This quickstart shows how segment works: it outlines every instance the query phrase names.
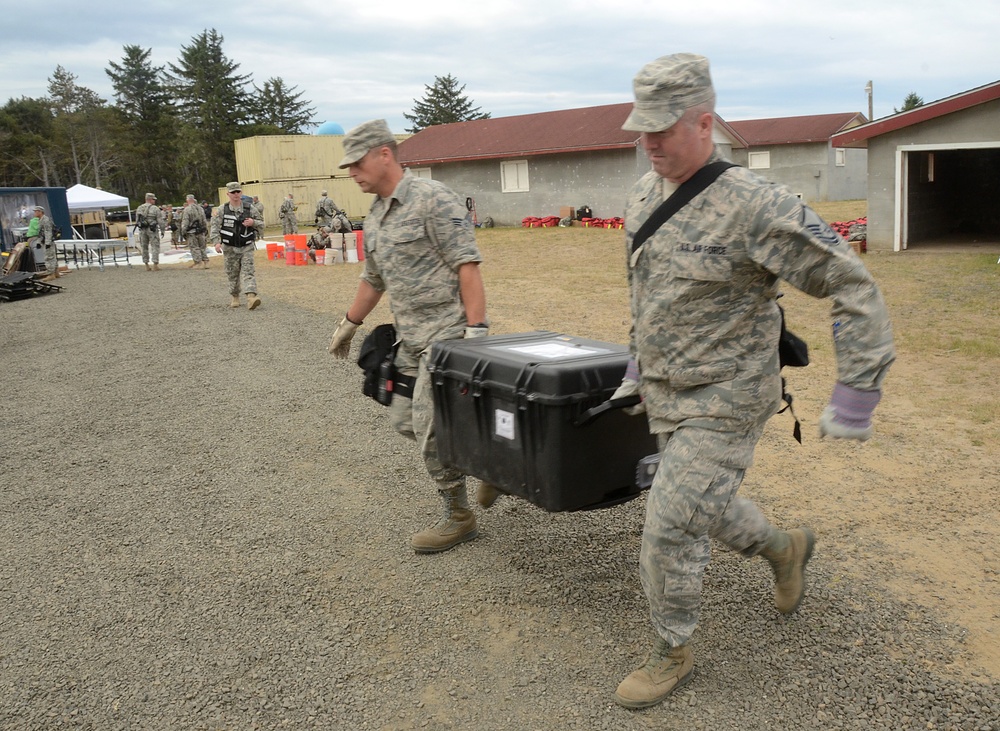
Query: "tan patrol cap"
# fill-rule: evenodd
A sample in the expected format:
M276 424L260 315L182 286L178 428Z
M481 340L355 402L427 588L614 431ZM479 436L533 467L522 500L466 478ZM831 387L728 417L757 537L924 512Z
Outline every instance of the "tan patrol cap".
M156 197L153 193L149 192L148 191L145 195L146 200L147 199L156 199Z
M226 186L228 192L238 192L242 191L241 183L233 181L234 182L228 182Z
M632 112L622 126L624 130L644 132L659 132L672 127L689 108L712 101L715 97L707 58L693 53L680 53L661 57L645 65L634 78L633 85L635 100Z
M350 130L345 136L343 142L345 154L339 165L340 168L346 168L360 160L371 150L382 145L394 143L396 140L384 119L378 119L365 122Z

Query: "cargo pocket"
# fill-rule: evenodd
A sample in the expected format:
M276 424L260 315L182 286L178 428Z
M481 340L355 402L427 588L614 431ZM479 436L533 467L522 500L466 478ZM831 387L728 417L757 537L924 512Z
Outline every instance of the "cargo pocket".
M720 362L667 368L666 373L666 380L673 397L669 402L667 417L675 421L681 421L694 418L731 418L734 414L734 383L738 369L735 361Z

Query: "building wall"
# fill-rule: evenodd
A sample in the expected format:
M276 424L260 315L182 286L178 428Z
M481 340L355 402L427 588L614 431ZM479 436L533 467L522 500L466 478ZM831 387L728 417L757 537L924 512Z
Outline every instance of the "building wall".
M770 168L755 168L754 172L771 181L783 185L809 203L820 201L853 200L865 199L867 192L867 178L866 173L867 155L864 149L847 149L845 156L845 165L841 167L835 166L836 152L828 142L749 147L733 151L733 161L747 167L750 152L770 151Z
M474 199L477 217L481 223L488 216L499 226L519 226L524 217L558 215L562 206L590 206L595 217L608 218L623 215L627 190L649 167L644 154L636 149L578 153L567 153L521 158L513 156L510 160L526 160L528 164L528 192L502 193L501 176L501 160L452 163L430 166L432 178L445 184L462 197Z
M1000 147L1000 99L869 139L868 149L868 249L892 251L894 242L896 152L898 147L909 145L939 145L946 147L962 143L996 143ZM911 215L911 225L921 222L920 216L927 214L927 209L921 212L920 201L926 190L916 189L916 199L910 201ZM909 162L919 164L910 166L911 171L920 164L914 152Z

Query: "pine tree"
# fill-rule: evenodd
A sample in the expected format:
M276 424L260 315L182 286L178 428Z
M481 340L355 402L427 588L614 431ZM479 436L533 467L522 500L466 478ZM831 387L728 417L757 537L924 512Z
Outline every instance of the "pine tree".
M254 112L248 88L252 76L237 74L239 64L228 59L222 51L223 36L212 29L195 36L189 46L182 46L178 64L170 64L169 86L175 94L178 114L183 124L181 133L184 141L179 161L189 170L185 183L196 188L217 187L235 178L235 167L233 142L241 137Z
M425 85L426 93L422 99L414 101L414 106L411 115L404 112L403 116L413 124L407 131L415 134L428 126L480 119L490 119L490 113L480 113L480 107L472 107L473 102L463 94L466 85L459 86L459 81L449 74L444 77L435 76L434 85Z
M911 91L904 99L903 105L901 109L896 109L894 106L894 112L899 113L907 111L924 105L924 100L914 92Z
M265 82L262 88L256 89L258 97L255 107L257 111L257 123L275 128L279 134L302 134L306 128L316 125L312 120L316 110L309 105L309 101L301 99L303 92L296 93L297 86L289 88L281 78L273 77Z
M101 187L103 174L109 170L113 164L107 137L107 121L109 114L105 101L92 90L76 83L77 77L59 65L49 80L49 99L55 118L56 141L63 149L63 158L72 171L64 179L77 183L90 183Z
M165 84L164 67L151 65L151 49L143 49L136 45L124 45L122 63L109 62L106 72L112 81L120 130L117 138L123 161L116 179L116 192L140 200L145 190L155 187L159 196L176 197L181 194L177 163L179 126L170 94Z

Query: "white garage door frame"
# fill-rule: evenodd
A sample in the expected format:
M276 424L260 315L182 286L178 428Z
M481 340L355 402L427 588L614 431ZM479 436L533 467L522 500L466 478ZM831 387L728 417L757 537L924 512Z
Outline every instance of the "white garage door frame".
M908 179L909 153L916 152L948 151L972 149L989 149L1000 148L1000 141L991 142L939 143L900 145L896 147L895 158L895 191L893 237L893 250L898 252L907 249L909 237L908 222Z

